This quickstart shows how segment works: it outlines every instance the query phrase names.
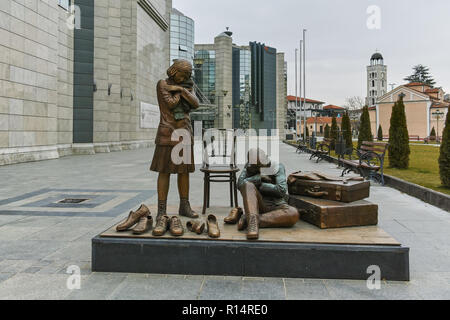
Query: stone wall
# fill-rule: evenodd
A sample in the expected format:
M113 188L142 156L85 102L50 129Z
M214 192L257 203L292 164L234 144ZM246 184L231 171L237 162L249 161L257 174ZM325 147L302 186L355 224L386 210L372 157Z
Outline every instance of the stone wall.
M36 160L58 158L58 144L71 143L69 135L58 133L58 127L71 128L64 125L64 120L70 117L70 70L67 65L71 58L69 51L71 47L72 32L64 26L67 13L64 9L58 6L57 0L28 1L10 0L0 2L0 164L5 164ZM67 82L59 86L59 79Z
M158 80L166 77L165 72L169 66L169 49L170 33L159 25L135 0L74 0L74 4L82 9L81 29L73 30L67 22L70 12L58 5L58 0L0 0L0 165L14 163L56 158L74 153L93 154L97 152L107 152L148 146L153 143L157 129L140 129L141 102L157 105L156 86ZM172 0L144 0L161 14L159 18L170 22ZM89 67L83 62L92 54Z

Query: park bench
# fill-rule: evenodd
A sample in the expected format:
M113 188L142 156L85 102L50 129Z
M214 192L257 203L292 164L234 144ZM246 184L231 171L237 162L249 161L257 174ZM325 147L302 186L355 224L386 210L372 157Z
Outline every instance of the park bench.
M307 151L309 147L309 137L307 137L305 141L303 139L299 139L297 142L298 146L296 150L297 153L307 152Z
M429 137L424 138L424 142L425 144L429 144L430 142L439 143L440 141L440 137L433 136L429 136Z
M353 149L356 152L358 159L352 159L353 152L349 156L350 159L340 158L340 163L344 168L342 176L352 171L358 173L365 178L374 180L384 185L384 158L389 145L388 143L380 142L370 142L364 141L359 150Z
M317 163L323 159L330 156L332 141L333 143L333 139L325 138L322 142L318 143L316 149L312 150L312 154L310 158L310 160L317 158L316 164Z

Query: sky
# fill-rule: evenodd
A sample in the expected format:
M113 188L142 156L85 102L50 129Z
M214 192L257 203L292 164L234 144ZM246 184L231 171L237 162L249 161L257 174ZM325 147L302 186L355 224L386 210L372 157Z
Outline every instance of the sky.
M444 0L253 0L173 0L173 6L188 16L195 20L195 43L213 43L215 37L229 27L233 33L233 42L239 45L245 45L252 41L257 41L276 48L280 52L284 52L288 67L288 94L295 95L295 51L302 37L302 29L306 29L306 87L307 97L325 102L329 104L344 105L347 98L355 96L367 97L367 67L370 63L370 57L378 50L384 57L385 63L388 67L388 83L405 84L403 79L411 74L413 65L422 64L428 66L437 85L450 94L450 1ZM376 5L379 16L371 7Z

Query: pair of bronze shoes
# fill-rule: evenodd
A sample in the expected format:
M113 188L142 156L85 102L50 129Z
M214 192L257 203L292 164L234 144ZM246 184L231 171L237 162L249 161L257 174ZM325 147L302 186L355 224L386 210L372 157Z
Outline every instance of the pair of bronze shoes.
M120 232L131 230L134 234L139 235L143 234L147 232L152 228L153 224L153 218L151 217L151 213L149 209L146 205L142 204L138 210L134 212L135 211L130 211L128 218L117 226L116 229L119 233Z
M175 237L179 237L184 235L184 229L181 222L180 218L178 216L174 216L170 217L166 215L161 215L163 216L158 217L156 223L156 225L152 232L153 236L159 237L165 235L166 231L170 231L171 235Z
M227 224L231 224L235 225L236 223L239 231L243 231L243 230L247 229L247 240L257 240L259 237L259 214L250 214L248 215L244 214L243 209L239 207L232 209L228 217L225 218L224 221Z
M209 237L214 238L219 238L220 236L220 230L217 222L217 218L213 215L210 215L207 217L206 224L198 221L188 221L186 225L187 229L192 232L197 234L200 235L204 232L206 227L206 229Z

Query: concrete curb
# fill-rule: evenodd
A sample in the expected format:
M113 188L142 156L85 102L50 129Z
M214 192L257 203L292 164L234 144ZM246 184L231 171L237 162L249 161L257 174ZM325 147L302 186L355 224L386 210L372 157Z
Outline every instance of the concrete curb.
M450 196L416 184L408 182L404 180L388 175L384 175L386 185L416 198L420 200L444 210L450 213ZM328 162L338 163L338 159L332 157L328 157ZM298 146L294 143L288 142L283 142L291 146L296 147Z

